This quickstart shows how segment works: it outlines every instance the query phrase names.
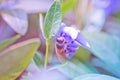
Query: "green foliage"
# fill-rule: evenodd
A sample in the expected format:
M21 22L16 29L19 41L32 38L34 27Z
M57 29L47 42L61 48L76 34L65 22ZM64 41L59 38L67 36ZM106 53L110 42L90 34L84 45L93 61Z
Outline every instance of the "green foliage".
M97 71L91 66L87 66L86 64L79 61L73 62L68 61L67 63L57 66L52 67L52 68L49 70L56 69L62 73L69 78L72 79L75 77L79 76L80 75L92 73L97 73Z
M62 2L62 13L63 15L69 11L70 10L74 8L77 3L77 0L67 0L66 2Z
M82 61L87 62L89 59L91 54L90 53L90 52L82 47L79 47L79 48L75 54L75 56L74 54L75 58L77 58L81 60Z
M120 12L115 15L116 19L120 22Z
M116 69L112 66L107 64L101 60L97 58L94 58L92 61L92 62L94 65L95 66L99 68L102 68L104 73L108 74L113 75L116 77L120 77L120 75L118 74L120 74L118 70L119 69Z
M43 66L43 62L41 53L37 52L34 56L33 59L36 64L36 65L40 67L41 66Z
M50 39L51 37L56 35L59 29L62 19L61 9L60 2L57 0L55 0L48 11L46 15L43 28L44 33L44 37L45 35L46 39Z
M0 51L7 47L21 37L19 36L21 35L17 35L13 37L6 40L2 42L0 42Z
M114 73L112 74L116 73L115 75L119 77L120 77L119 74L120 76L120 66L119 68L120 64L120 48L119 50L120 46L120 42L118 38L114 36L104 33L100 32L95 32L97 33L84 33L84 34L86 38L89 42L91 46L91 50L93 54L94 55L104 62L112 71L110 71Z
M19 76L24 70L28 65L30 62L35 53L38 48L40 43L39 39L33 39L29 40L22 42L16 44L11 46L0 53L0 80L13 80Z

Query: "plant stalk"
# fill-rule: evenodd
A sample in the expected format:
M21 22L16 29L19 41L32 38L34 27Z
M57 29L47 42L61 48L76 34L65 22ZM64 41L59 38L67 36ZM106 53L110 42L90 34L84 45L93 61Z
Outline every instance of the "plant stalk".
M45 58L44 67L47 68L48 62L49 50L49 40L46 40L46 51Z

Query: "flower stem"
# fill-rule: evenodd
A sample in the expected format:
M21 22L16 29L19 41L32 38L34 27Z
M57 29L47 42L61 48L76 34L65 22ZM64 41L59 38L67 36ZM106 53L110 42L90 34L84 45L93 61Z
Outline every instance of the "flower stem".
M48 64L48 56L49 52L48 54L49 50L49 40L46 40L46 51L45 58L44 67L46 68Z

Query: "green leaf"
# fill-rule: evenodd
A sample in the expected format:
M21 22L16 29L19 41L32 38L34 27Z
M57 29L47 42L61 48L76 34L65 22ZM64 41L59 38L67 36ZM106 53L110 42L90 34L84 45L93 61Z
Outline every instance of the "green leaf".
M117 69L113 69L115 68L111 66L106 64L106 63L97 58L93 58L95 59L92 59L92 64L98 68L100 68L104 70L102 71L106 74L108 74L112 75L116 76L120 78L120 76ZM111 74L111 73L112 73L113 74Z
M2 1L4 0L0 0L0 3L4 2Z
M95 32L91 33L84 33L85 36L89 43L90 43L91 47L92 54L99 58L101 60L107 65L111 68L113 69L110 69L114 71L113 75L115 73L116 73L115 75L119 77L120 73L120 66L119 68L120 64L120 48L119 50L120 46L120 40L116 37L105 33L99 32Z
M37 52L34 56L33 59L35 63L38 67L43 66L44 63L43 62L41 53Z
M61 9L60 2L57 0L55 0L48 11L45 18L44 27L43 25L44 37L45 35L46 39L50 39L51 37L56 35L60 27L60 25L62 18Z
M75 58L77 58L81 60L82 61L87 62L89 60L90 56L90 52L85 49L86 48L80 47L79 48L75 54L75 56L74 54Z
M97 73L97 71L91 66L89 66L85 64L80 62L76 62L72 63L73 62L67 62L67 63L57 66L51 68L50 71L52 69L56 69L62 73L69 78L72 79L75 77L79 76L80 75L91 73Z
M120 79L117 79L117 78L106 75L98 74L86 74L88 75L83 75L78 77L72 80L120 80Z
M7 47L21 37L19 36L21 35L17 35L13 37L6 40L2 42L0 42L0 51Z
M77 0L67 0L66 2L62 2L62 13L63 15L68 12L68 11L72 9L76 6L77 2Z
M115 16L116 20L120 22L120 12L118 12Z
M35 53L38 48L40 43L39 39L35 38L34 39L26 40L26 41L15 44L9 47L0 53L0 80L13 80L19 76L24 70L28 65L30 62Z

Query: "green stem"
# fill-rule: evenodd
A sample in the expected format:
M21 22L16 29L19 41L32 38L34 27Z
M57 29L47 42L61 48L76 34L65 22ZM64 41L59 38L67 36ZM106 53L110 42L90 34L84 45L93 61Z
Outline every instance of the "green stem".
M48 64L48 58L49 52L48 54L49 50L49 40L46 40L46 51L45 58L44 67L46 68Z

